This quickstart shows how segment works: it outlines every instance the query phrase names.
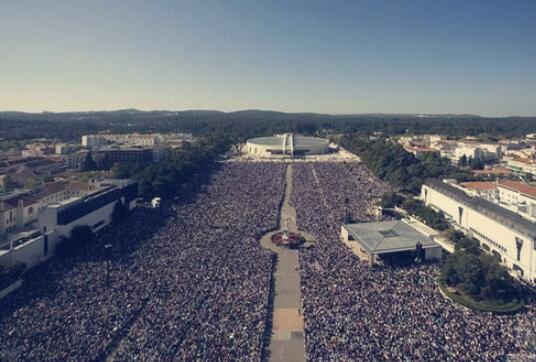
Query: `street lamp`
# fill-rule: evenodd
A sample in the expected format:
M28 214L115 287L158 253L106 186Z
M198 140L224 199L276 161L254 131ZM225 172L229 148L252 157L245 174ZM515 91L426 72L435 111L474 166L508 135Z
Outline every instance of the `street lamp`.
M345 223L348 224L350 223L350 219L349 204L350 201L348 197L346 197L345 200Z
M110 250L112 245L109 243L108 243L104 245L105 250L107 259L106 262L106 283L107 287L109 287L110 277L109 279L110 273Z

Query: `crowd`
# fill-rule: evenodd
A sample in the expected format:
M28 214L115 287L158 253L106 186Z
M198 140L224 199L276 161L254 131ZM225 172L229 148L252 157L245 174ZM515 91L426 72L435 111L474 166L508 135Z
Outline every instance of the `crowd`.
M357 163L337 164L295 164L293 202L296 207L299 227L316 236L315 249L301 251L300 261L307 358L316 361L366 360L377 361L464 361L483 360L488 361L505 360L508 355L518 353L527 355L534 352L536 309L534 300L530 299L524 311L513 316L471 312L446 301L436 288L435 279L438 273L438 266L433 264L415 265L403 268L388 264L373 268L359 261L344 244L338 241L341 221L345 219L344 209L348 203L350 218L354 221L372 220L371 206L376 197L388 188Z
M224 163L196 193L181 192L174 205L160 210L138 209L122 224L104 229L95 240L72 259L54 259L26 273L24 286L0 302L0 361L41 361L131 360L148 361L173 360L260 360L264 343L273 259L273 255L258 245L259 236L277 227L284 186L284 165L276 163L236 163ZM374 218L372 204L388 188L357 162L335 163L298 163L294 164L292 204L296 207L298 226L316 236L315 248L300 251L300 262L307 359L316 361L353 360L448 360L452 361L503 360L510 353L525 353L534 347L536 306L531 299L524 311L512 316L473 313L446 301L438 292L434 282L439 267L430 263L402 268L388 264L372 268L362 263L338 240L341 223L346 220L365 221ZM110 283L106 277L106 260L110 260ZM113 245L109 254L103 249L106 243Z
M196 195L181 194L175 205L161 210L137 209L123 224L105 229L94 242L71 260L55 258L26 274L23 287L0 302L0 360L57 361L120 360L158 361L163 360L235 360L244 359L259 360L263 345L273 258L270 252L263 250L256 240L259 235L277 227L279 206L283 196L284 165L257 163L253 164L229 163L222 166ZM106 264L109 257L103 246L108 243L112 244L110 255L110 284L106 283Z

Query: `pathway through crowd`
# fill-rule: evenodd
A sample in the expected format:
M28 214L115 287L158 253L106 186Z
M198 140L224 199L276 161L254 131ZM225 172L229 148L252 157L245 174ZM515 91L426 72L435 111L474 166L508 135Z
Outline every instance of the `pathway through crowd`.
M302 304L298 255L298 251L274 245L270 239L273 234L281 231L281 229L265 235L260 241L261 246L272 251L277 254L277 260L273 274L274 281L273 285L274 293L271 336L269 345L266 351L268 361L305 361L304 328L304 322L301 310ZM310 235L298 229L296 223L296 210L290 203L292 191L292 165L288 165L286 169L285 184L285 193L280 216L280 228L285 228L290 232L298 232L309 241L313 240Z

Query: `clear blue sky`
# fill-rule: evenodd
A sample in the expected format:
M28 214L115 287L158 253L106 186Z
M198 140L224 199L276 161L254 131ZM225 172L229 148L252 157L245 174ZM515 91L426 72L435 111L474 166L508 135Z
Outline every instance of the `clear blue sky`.
M536 0L474 1L400 0L342 1L194 0L190 1L136 0L1 0L0 5L0 110L53 111L131 108L148 109L264 109L337 113L473 113L485 115L536 115Z

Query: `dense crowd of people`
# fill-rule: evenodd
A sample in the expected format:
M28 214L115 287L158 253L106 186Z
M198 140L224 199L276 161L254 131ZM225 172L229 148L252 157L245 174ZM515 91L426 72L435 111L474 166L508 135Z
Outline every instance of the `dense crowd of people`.
M279 205L283 197L284 181L284 165L275 163L223 164L196 196L182 194L175 206L161 210L141 209L135 211L123 224L105 229L94 242L72 259L55 258L26 274L24 286L0 302L0 360L31 360L78 361L107 359L151 361L170 360L219 360L260 359L266 322L273 258L271 253L262 249L256 240L259 235L277 227ZM110 284L106 283L107 242L112 245L110 256Z
M54 258L26 273L22 288L0 301L0 361L37 360L68 361L103 360L260 360L264 344L273 261L273 255L259 246L258 238L278 226L279 208L284 195L284 165L280 163L237 163L224 163L197 192L181 193L173 206L160 209L137 209L120 225L106 228L93 242L74 257L67 259ZM536 306L531 299L522 313L506 316L470 312L445 300L434 285L439 266L432 264L415 265L403 268L387 264L373 268L361 262L339 240L340 224L346 221L366 221L374 218L373 201L389 189L358 162L320 163L294 163L292 204L296 207L298 226L316 237L315 247L299 251L307 359L317 361L352 360L449 360L453 361L504 360L509 353L530 352L534 345ZM106 277L106 263L110 260L110 283ZM108 254L103 246L108 243L113 246Z
M345 207L349 208L349 219L356 221L372 220L371 204L388 188L357 163L316 163L294 165L294 186L293 203L296 207L299 227L316 236L315 249L301 251L300 259L303 306L305 321L306 350L308 359L316 361L351 360L417 361L440 360L461 361L484 360L488 361L505 360L508 353L534 353L536 307L531 299L523 312L513 316L472 312L448 302L438 291L435 283L439 265L427 264L402 267L386 264L375 268L359 261L343 243L339 242L340 224L346 218Z

